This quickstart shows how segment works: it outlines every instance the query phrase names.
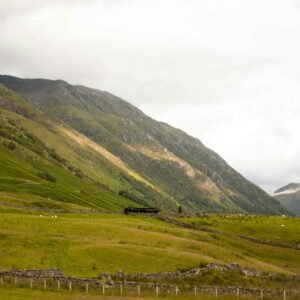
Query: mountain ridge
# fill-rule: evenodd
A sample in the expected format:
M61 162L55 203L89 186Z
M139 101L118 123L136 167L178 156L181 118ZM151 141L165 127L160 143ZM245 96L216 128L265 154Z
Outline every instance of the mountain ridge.
M284 192L288 192L288 191L292 192L293 190L298 191L296 190L300 189L300 183L290 183L278 189L274 192L274 194L278 194Z
M282 206L290 212L295 215L300 216L300 183L290 183L278 189L274 192L274 197L280 202Z
M184 132L165 123L156 121L126 101L109 93L79 85L71 85L62 80L24 79L0 75L0 83L21 95L43 112L60 122L70 127L100 146L119 159L158 191L166 199L165 204L173 202L175 207L179 205L190 211L208 210L225 211L239 211L270 214L286 212L279 203L232 168L217 154L208 148L200 141L190 136ZM131 194L125 190L122 194Z

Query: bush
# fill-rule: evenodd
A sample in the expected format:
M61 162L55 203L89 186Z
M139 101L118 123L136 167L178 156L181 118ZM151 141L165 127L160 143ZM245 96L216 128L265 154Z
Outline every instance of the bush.
M84 176L83 172L78 168L74 166L70 165L68 165L67 168L74 173L74 175L80 178L83 178Z
M1 136L8 139L11 137L11 134L3 129L0 129L0 136Z
M11 119L9 119L7 120L10 125L16 126L16 124L15 120Z
M11 141L12 142L6 143L5 142L5 146L11 150L17 149L16 148L16 144L15 143Z
M178 212L180 215L183 211L182 208L183 207L179 205L178 208Z
M38 174L39 177L48 181L52 182L56 182L56 178L47 172L42 172Z

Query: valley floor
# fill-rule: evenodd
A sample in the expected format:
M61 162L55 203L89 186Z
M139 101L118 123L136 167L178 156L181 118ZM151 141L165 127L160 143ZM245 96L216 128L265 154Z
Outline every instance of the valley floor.
M264 237L269 240L273 239L280 242L299 243L298 233L300 226L300 219L287 217L251 217L243 216L227 217L219 216L188 218L179 218L185 222L200 223L204 226L216 228L225 232L235 232L235 236L218 234L207 231L181 227L148 216L127 216L120 214L84 214L29 211L6 207L0 207L0 270L21 269L39 269L60 268L67 276L80 277L93 277L98 278L103 273L113 274L122 271L131 274L135 274L147 272L167 272L195 268L210 263L224 264L231 263L236 263L244 267L259 270L265 275L272 274L280 277L273 279L267 276L260 278L251 277L238 273L209 272L202 276L188 280L189 284L241 286L249 287L296 288L299 284L299 278L291 280L292 276L300 273L299 250L293 248L273 246L239 238L237 234L247 234L256 237ZM185 284L184 280L174 280L176 284Z

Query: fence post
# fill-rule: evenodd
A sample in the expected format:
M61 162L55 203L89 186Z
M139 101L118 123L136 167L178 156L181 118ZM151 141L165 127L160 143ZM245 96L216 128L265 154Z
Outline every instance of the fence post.
M86 294L88 294L89 286L88 282L86 282Z
M264 293L262 289L261 291L261 300L265 299L264 298Z
M14 277L14 285L17 286L17 277Z
M103 296L105 293L105 284L103 283L102 288Z
M33 286L33 279L30 279L30 287L32 290Z
M215 293L215 297L217 300L218 296L218 288L216 286Z
M0 278L0 283L1 287L3 287L4 283L3 277Z
M60 291L60 280L57 280L57 290Z
M47 284L46 280L43 281L43 286L44 290L46 290Z
M122 297L123 293L123 285L121 283L120 288L120 294Z
M197 288L198 287L194 286L194 290L195 298L197 295Z
M240 296L240 292L239 288L237 288L237 293L236 291L237 294L238 299Z
M177 297L178 295L178 287L176 285L175 289L175 293Z
M159 287L160 286L156 285L156 295L159 296Z
M72 281L70 279L69 284L69 290L71 293L72 289Z
M286 291L284 289L283 294L283 300L286 300Z
M138 296L140 296L140 284L139 286L138 284L137 289Z

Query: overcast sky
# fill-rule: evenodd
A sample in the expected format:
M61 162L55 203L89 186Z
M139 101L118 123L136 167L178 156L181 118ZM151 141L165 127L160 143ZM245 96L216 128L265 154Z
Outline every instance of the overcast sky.
M82 84L111 92L134 104L151 116L179 128L196 137L218 153L231 165L249 179L271 193L277 188L292 181L300 183L300 0L93 0L0 0L0 73L24 77L60 78L75 84Z

